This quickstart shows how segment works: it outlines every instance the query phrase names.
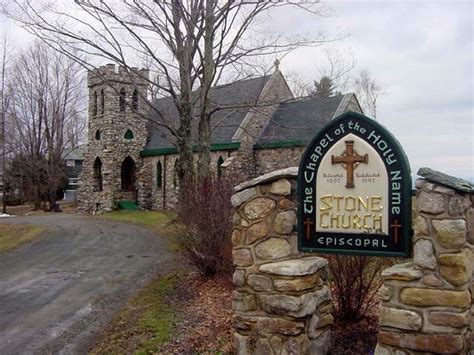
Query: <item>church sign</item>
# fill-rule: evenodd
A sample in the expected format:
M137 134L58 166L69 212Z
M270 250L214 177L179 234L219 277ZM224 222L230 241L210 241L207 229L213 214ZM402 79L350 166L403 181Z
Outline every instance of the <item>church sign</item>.
M306 252L390 256L409 256L411 246L411 181L408 161L398 141L382 126L374 120L356 113L348 112L329 122L313 139L307 147L300 162L298 177L298 241L300 251Z

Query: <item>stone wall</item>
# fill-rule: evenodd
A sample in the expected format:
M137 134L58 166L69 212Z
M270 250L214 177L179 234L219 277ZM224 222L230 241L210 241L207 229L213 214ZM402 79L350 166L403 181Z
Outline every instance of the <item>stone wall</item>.
M217 161L221 156L225 161L221 168L223 174L237 183L247 180L256 176L258 167L253 150L253 145L280 102L294 98L280 70L276 70L262 89L258 102L257 107L251 109L245 118L242 127L238 129L232 140L241 142L240 150L224 151L211 151L211 164L213 172L217 173ZM143 158L143 168L141 172L141 190L139 190L139 202L141 207L153 209L172 209L176 207L178 189L176 183L174 164L179 155L173 154L159 156ZM160 160L163 170L163 183L161 189L156 186L156 166ZM289 167L288 163L284 167Z
M414 249L413 258L410 262L396 265L382 272L385 280L379 296L383 302L380 309L380 331L376 354L416 354L427 352L437 354L465 354L472 353L472 331L474 330L473 305L474 288L473 283L474 217L472 187L457 179L423 168L418 174L425 175L426 179L417 181L417 190L414 221Z
M233 247L233 258L236 268L233 279L236 288L233 295L235 353L240 354L325 354L330 346L330 327L333 321L330 290L327 285L327 263L325 259L306 254L299 254L297 247L297 236L295 232L296 214L296 168L290 168L265 175L237 187L237 192L232 198L232 203L235 209L232 239Z
M300 146L298 147L289 147L281 148L265 149L261 149L255 150L255 154L257 169L258 174L265 174L273 171L290 167L294 166L298 166L302 155L306 146Z
M139 202L141 207L154 210L167 209L175 209L178 199L178 183L175 168L175 164L179 154L167 154L165 155L147 157L143 157L143 167L141 172L142 180L141 189L139 195ZM227 150L225 151L211 151L211 170L213 174L217 174L217 162L221 156L224 160L235 155L234 151ZM162 185L158 188L157 179L157 165L160 161L162 168ZM197 162L197 153L195 156L195 162Z
M150 157L142 157L143 165L140 171L138 198L140 206L147 209L159 210L160 209L174 209L177 203L178 191L175 170L175 163L178 157L177 153ZM289 148L267 149L255 151L255 155L250 162L236 150L228 151L215 151L211 152L211 165L213 173L217 174L217 162L220 156L225 160L222 169L223 174L237 183L248 180L248 170L243 167L248 164L253 164L258 174L263 174L288 167L297 165L305 147L291 147ZM157 162L161 162L163 173L162 186L158 189L157 182Z

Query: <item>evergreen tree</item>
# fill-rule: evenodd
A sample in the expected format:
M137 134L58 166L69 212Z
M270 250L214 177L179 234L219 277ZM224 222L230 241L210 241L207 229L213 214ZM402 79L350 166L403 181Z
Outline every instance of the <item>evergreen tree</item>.
M322 76L319 82L315 81L314 86L315 84L315 90L313 93L313 95L318 97L325 98L332 96L333 96L333 92L334 86L333 82L331 78L327 76Z

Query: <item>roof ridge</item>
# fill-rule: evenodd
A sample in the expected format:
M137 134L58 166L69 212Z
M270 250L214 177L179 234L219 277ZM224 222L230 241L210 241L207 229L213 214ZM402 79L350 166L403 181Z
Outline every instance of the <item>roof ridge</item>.
M281 105L288 104L297 103L302 102L315 100L322 101L330 99L335 99L339 97L343 97L348 94L340 94L342 95L337 94L329 97L319 97L314 95L310 95L301 97L298 97L293 99L287 100L281 103Z
M257 79L268 78L269 78L273 75L271 74L267 74L269 75L264 75L260 76L245 78L247 79L242 79L228 83L222 84L217 85L212 87L211 89L216 89L233 85L239 83L239 84L245 82Z
M210 93L215 90L227 87L229 87L236 84L240 84L254 80L259 79L267 79L267 80L273 75L271 74L267 74L269 75L265 75L247 78L246 79L242 79L232 82L223 84L215 85L217 86L212 86L210 90ZM172 95L167 95L169 96L165 96L157 98L153 101L167 100L165 99L172 99ZM200 86L194 90L190 92L195 93L200 90Z

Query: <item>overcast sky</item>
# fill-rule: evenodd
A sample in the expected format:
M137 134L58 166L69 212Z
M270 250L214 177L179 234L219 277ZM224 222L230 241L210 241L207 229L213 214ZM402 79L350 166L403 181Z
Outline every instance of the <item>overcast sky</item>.
M417 172L420 167L427 166L459 177L470 178L474 177L473 159L474 155L473 74L473 2L445 1L383 1L351 2L331 1L332 16L316 21L304 21L287 13L278 15L274 21L293 30L308 30L312 27L320 29L329 34L339 31L349 37L331 46L353 51L359 68L367 68L385 91L379 100L378 120L398 138L408 155L413 173ZM282 70L294 71L306 76L314 75L314 66L323 55L319 49L305 49L283 59Z
M472 179L474 175L473 158L474 154L473 75L473 3L457 1L331 1L327 5L332 16L321 18L302 16L301 12L285 10L273 14L271 22L275 29L294 33L321 31L329 36L346 35L344 39L327 46L345 51L351 51L357 61L357 68L367 68L383 89L383 94L379 99L378 120L399 139L408 156L414 174L420 167L427 166L455 176ZM325 58L321 48L307 48L296 52L282 59L281 68L283 73L296 73L306 78L318 76L315 67ZM18 47L29 38L12 23L2 19L1 31L7 30Z

